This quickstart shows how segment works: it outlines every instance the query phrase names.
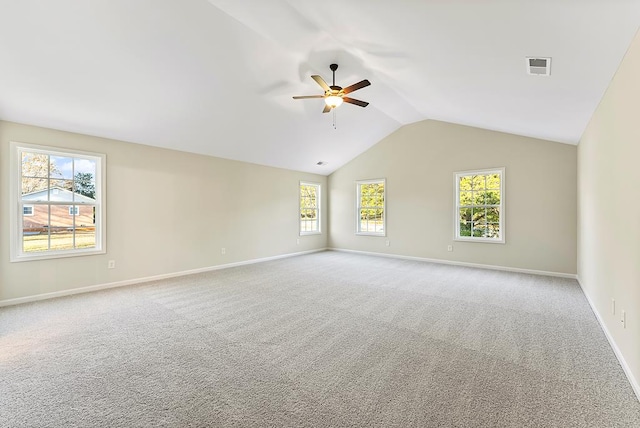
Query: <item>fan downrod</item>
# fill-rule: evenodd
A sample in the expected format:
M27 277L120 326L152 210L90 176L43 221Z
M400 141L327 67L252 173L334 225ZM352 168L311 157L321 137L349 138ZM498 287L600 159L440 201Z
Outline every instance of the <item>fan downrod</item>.
M330 64L330 69L332 70L333 76L333 82L331 88L333 90L341 90L342 88L336 86L335 83L335 72L338 68L338 64Z

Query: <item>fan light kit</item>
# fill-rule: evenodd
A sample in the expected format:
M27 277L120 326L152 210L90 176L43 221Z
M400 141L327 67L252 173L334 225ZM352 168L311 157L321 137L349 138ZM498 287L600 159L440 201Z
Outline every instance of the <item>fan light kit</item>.
M320 75L313 75L311 76L320 86L324 91L324 95L295 96L292 98L298 99L323 98L326 103L322 113L327 113L343 104L343 102L356 105L361 107L365 107L370 103L344 96L345 95L370 85L371 83L366 79L344 88L340 87L335 84L335 72L338 68L338 64L331 64L330 69L332 70L333 76L332 84L330 87Z
M342 104L343 102L343 98L339 96L335 95L332 95L325 98L325 104L330 107L332 108L336 108Z

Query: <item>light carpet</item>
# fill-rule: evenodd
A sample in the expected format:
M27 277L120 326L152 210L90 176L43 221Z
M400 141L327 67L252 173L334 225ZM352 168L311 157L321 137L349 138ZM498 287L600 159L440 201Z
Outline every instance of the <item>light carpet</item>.
M416 427L640 427L640 406L576 280L460 267L329 251L274 261L10 307L0 308L0 426L5 427Z

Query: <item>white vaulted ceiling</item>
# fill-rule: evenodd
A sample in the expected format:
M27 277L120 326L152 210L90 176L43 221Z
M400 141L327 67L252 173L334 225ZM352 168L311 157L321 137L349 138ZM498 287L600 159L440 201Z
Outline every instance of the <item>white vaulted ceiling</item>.
M640 24L640 1L636 0L395 0L324 0L0 0L0 119L302 171L329 174L403 125L428 118L556 141L576 144ZM291 96L322 93L310 76L318 73L330 82L329 63L339 63L335 82L343 87L366 78L373 84L350 95L370 103L367 109L345 104L336 111L337 130L332 127L332 114L322 114L323 100L293 100ZM525 56L552 57L551 77L528 76L525 70ZM318 161L329 162L325 167L315 166Z

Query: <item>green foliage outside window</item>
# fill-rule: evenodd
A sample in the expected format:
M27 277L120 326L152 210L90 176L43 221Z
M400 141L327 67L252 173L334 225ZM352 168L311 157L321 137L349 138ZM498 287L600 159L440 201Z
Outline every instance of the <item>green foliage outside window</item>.
M460 237L475 237L499 239L500 235L501 178L499 173L481 174L463 176L459 177L458 205L459 209Z
M376 182L372 183L359 183L359 190L360 196L359 204L360 232L374 232L379 233L384 231L384 182Z
M319 193L318 195L319 185L314 185L300 184L300 232L319 232L319 224L318 219L319 215L318 211L319 205Z
M75 187L75 192L90 198L95 199L95 183L93 174L89 173L78 172L74 177Z

